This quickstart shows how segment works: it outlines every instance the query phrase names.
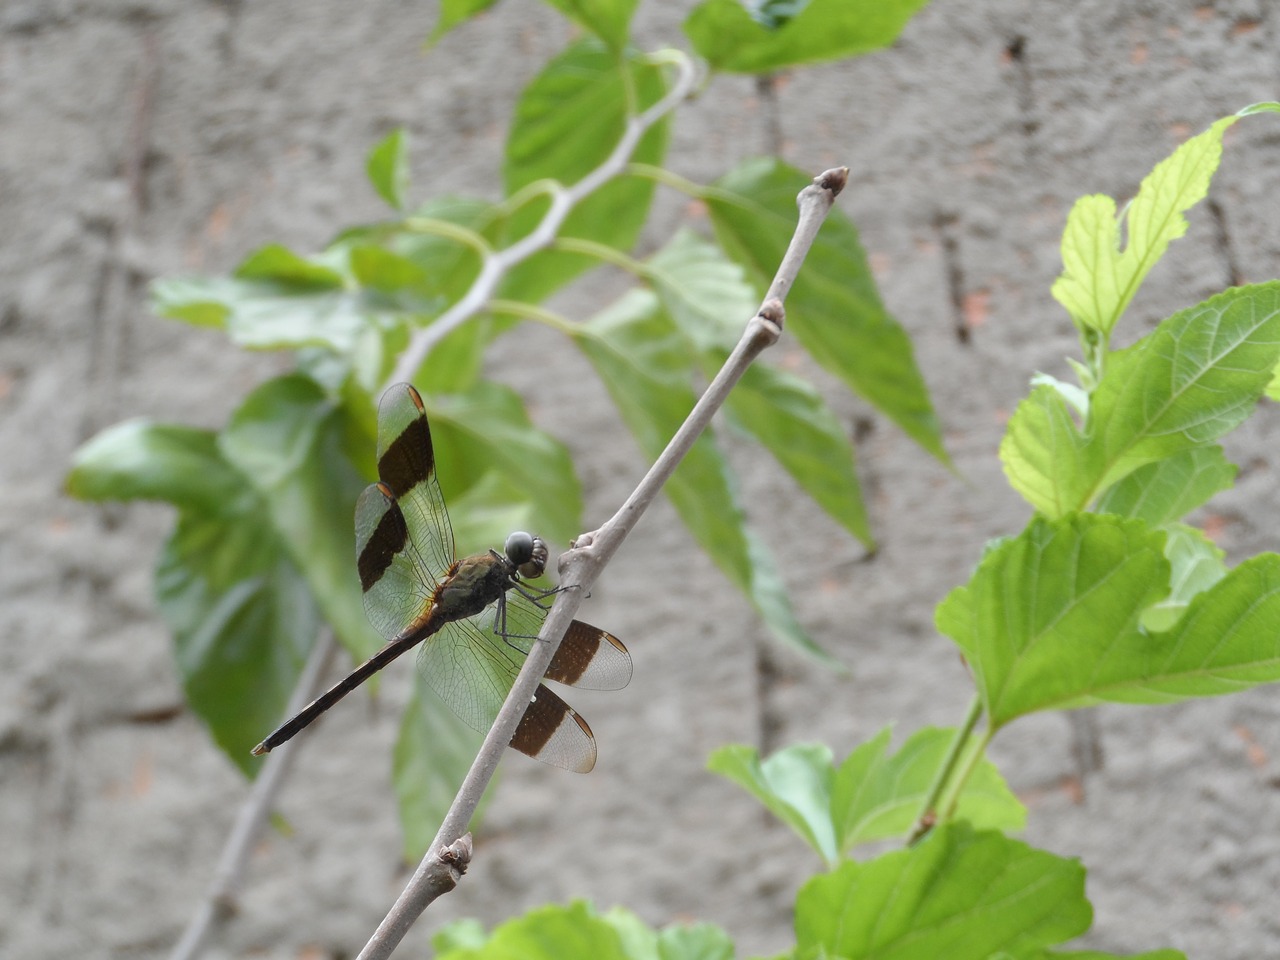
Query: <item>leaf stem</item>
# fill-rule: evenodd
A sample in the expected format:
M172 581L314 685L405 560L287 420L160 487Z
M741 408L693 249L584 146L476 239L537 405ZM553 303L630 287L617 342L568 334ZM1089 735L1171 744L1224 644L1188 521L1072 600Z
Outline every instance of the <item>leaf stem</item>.
M947 752L930 785L913 829L908 838L908 845L913 845L925 836L937 820L938 801L947 785L957 764L967 745L982 711L982 700L976 693L971 701L961 725L957 729Z

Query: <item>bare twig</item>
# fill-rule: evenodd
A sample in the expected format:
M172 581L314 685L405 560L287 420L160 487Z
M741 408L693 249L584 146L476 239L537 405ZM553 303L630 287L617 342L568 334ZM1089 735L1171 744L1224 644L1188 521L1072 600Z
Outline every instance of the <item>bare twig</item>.
M561 591L509 694L428 851L406 887L359 956L359 960L380 960L389 956L422 912L440 893L452 888L453 865L446 851L464 833L475 809L583 598L607 562L725 400L734 385L759 353L778 339L784 319L783 302L820 227L847 178L847 168L835 168L821 175L799 194L800 217L790 245L759 311L749 320L743 337L669 444L619 511L598 531L581 536L560 561L561 581L577 588Z
M292 762L298 740L276 750L268 757L254 782L250 795L240 809L222 852L211 883L205 897L170 955L170 960L189 960L198 955L213 928L235 913L237 896L251 848L259 830L271 812L275 797ZM316 694L337 647L332 631L325 629L317 639L287 706L286 715L296 713Z

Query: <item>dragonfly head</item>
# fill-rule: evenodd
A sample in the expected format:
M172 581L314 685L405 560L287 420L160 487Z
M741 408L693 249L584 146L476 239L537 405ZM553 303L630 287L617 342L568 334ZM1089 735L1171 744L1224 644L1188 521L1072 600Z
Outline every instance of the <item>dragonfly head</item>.
M526 532L518 531L509 535L504 547L507 558L517 569L521 576L530 579L535 579L543 574L548 557L548 549L544 541Z

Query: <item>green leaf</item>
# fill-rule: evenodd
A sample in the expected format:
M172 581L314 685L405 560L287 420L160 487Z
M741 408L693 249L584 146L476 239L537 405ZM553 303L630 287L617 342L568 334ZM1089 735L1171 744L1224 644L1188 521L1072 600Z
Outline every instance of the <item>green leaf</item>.
M1106 374L1092 395L1087 431L1078 429L1060 395L1049 386L1036 387L1011 418L1000 452L1009 481L1038 511L1053 518L1086 507L1098 494L1141 467L1214 442L1245 420L1266 388L1280 359L1280 281L1234 288L1168 318L1153 333L1109 358Z
M708 769L738 783L810 845L830 867L838 861L839 852L831 814L831 794L834 772L830 748L820 744L802 744L779 750L762 762L756 749L741 745L730 745L714 750L708 762Z
M1182 450L1168 457L1138 468L1107 490L1099 500L1097 511L1143 520L1153 527L1178 520L1209 501L1217 493L1232 487L1238 468L1226 460L1221 447L1212 445Z
M599 166L616 147L629 117L658 101L667 90L661 66L637 60L623 59L596 40L589 38L577 42L551 61L520 97L505 149L504 182L508 196L539 180L554 180L566 185L575 183ZM646 220L655 185L649 178L621 176L603 185L574 209L560 231L560 236L585 239L623 250L633 246ZM596 265L594 258L547 249L512 269L502 284L502 297L537 303L583 271ZM550 202L544 196L519 208L505 224L504 237L507 244L526 236L543 218ZM665 153L667 123L663 120L647 131L630 157L633 162L660 164Z
M581 532L582 490L566 447L552 436L533 427L518 393L493 382L481 382L465 393L443 396L425 395L439 475L447 503L452 503L466 490L481 482L489 471L497 470L535 511L538 534L555 542L566 542Z
M377 193L394 209L401 210L404 206L404 195L409 185L409 175L407 153L407 136L403 127L397 127L369 151L366 163L367 176Z
M403 833L403 854L407 862L419 860L429 848L439 824L452 802L479 749L483 736L466 726L439 696L424 689L424 680L417 674L414 693L403 714L393 756L392 778L397 797Z
M1092 400L1093 428L1106 471L1100 485L1109 486L1137 467L1219 439L1246 419L1263 393L1280 359L1280 280L1230 289L1167 319L1149 336L1109 358L1107 371Z
M1225 554L1201 530L1180 524L1172 524L1166 527L1165 555L1171 566L1170 594L1145 612L1142 619L1143 628L1153 632L1168 629L1175 624L1195 596L1213 586L1228 573L1223 560Z
M356 280L362 287L370 288L386 294L393 294L406 290L426 290L429 280L424 270L412 260L379 246L368 244L359 244L351 247L349 253L351 269Z
M496 0L441 0L439 19L428 39L427 46L433 46L448 32L460 24L493 6Z
M159 316L180 321L199 327L225 329L229 312L225 301L238 286L234 281L222 279L184 277L160 277L150 284L151 309Z
M936 610L938 630L951 637L966 655L993 730L1024 713L1055 707L1089 689L1119 643L1137 634L1141 612L1167 593L1170 571L1163 554L1164 534L1138 522L1108 516L1080 514L1053 521L1035 518L1023 533L988 552L966 586L954 589Z
M1007 478L1012 486L1040 513L1049 518L1060 517L1086 506L1100 472L1100 452L1078 428L1065 397L1050 384L1036 387L1020 402L1008 424L999 449L999 455Z
M636 5L636 0L546 0L550 5L575 22L595 34L613 50L620 51L626 46L628 39L628 27Z
M734 423L766 447L808 494L851 533L870 546L873 542L854 467L854 448L840 424L816 390L805 380L759 362L749 367L737 387L730 393L727 406ZM713 376L757 308L757 300L740 267L727 259L719 249L684 229L650 259L649 266L658 296L676 324L702 354L705 371Z
M872 739L855 749L836 771L831 790L831 808L839 851L846 854L858 844L905 835L912 829L936 773L943 762L955 732L950 729L927 727L915 732L894 755L889 756L890 728L886 727ZM977 764L959 800L956 816L979 829L990 828L1016 832L1025 828L1026 810L1007 785L994 764L984 759Z
M800 890L796 903L797 954L817 952L846 960L909 960L944 957L950 960L987 960L999 950L1018 957L1084 933L1091 921L1091 910L1084 896L1084 869L1077 861L1060 858L994 832L975 832L965 824L936 827L921 844L862 863L847 861L830 874L815 877Z
M1280 679L1280 554L1260 554L1214 582L1216 555L1191 539L1186 572L1177 587L1192 597L1173 627L1158 633L1138 628L1145 609L1168 593L1172 567L1163 554L1164 532L1149 530L1142 522L1085 514L1050 522L1037 518L1019 537L1005 542L987 554L967 586L955 589L937 609L937 626L961 647L973 671L993 728L1034 710L1075 708L1103 701L1153 704L1228 693Z
M572 333L575 341L594 368L647 457L656 458L695 404L690 382L694 359L652 293L635 289ZM777 639L831 666L835 662L810 639L799 623L786 596L776 564L762 542L747 530L729 466L708 431L699 438L664 487L686 526L730 580L746 594Z
M457 946L447 952L437 953L438 960L578 960L627 960L617 932L608 921L600 917L584 902L577 901L568 906L546 906L532 910L522 916L498 925L484 945L472 947Z
M246 398L219 439L219 448L228 461L237 467L266 503L271 528L281 537L287 550L310 584L328 622L348 649L363 659L383 644L367 620L355 567L354 504L365 483L342 452L343 413L311 379L294 374L265 383Z
M659 936L658 947L660 960L734 960L734 944L724 930L710 923L672 925L664 929Z
M746 73L762 73L793 66L848 57L889 46L897 37L907 22L929 0L812 0L808 4L731 0L703 0L687 18L683 28L698 54L717 70Z
M1051 288L1054 297L1066 308L1080 332L1090 329L1101 333L1104 343L1149 271L1163 255L1170 242L1182 236L1189 225L1183 213L1204 198L1221 159L1223 134L1245 113L1280 109L1280 104L1260 104L1215 122L1209 129L1185 142L1155 168L1144 180L1124 216L1126 243L1122 252L1120 242L1120 224L1113 199L1102 195L1086 196L1077 201L1069 215L1062 241L1064 271Z
M478 949L488 941L488 935L480 921L474 918L464 918L444 924L431 938L432 947L437 956L442 957L452 951Z
M787 327L816 360L889 417L930 453L947 463L939 427L907 335L882 305L854 225L838 210L830 211L787 299ZM767 288L793 235L796 218L796 194L811 181L802 173L770 158L745 162L720 180L705 196L716 234L727 255L744 266L761 296Z
M233 275L240 280L271 282L304 290L326 290L339 289L344 285L341 274L329 267L301 257L280 244L270 244L257 250L242 262Z
M185 510L162 552L156 571L156 603L174 638L176 660L189 705L209 728L214 740L246 775L252 775L261 766L248 752L279 721L320 625L320 614L309 587L271 527L265 507L247 489L234 499L241 509L215 516Z
M160 500L204 514L234 513L244 509L246 489L239 475L228 465L216 448L216 435L211 432L178 425L158 424L141 419L126 421L108 428L77 449L66 483L69 494L85 500Z
M1045 951L1027 959L1029 960L1187 960L1186 955L1180 951L1171 949L1159 949L1138 954L1127 954L1123 955L1099 951L1073 951L1067 952Z

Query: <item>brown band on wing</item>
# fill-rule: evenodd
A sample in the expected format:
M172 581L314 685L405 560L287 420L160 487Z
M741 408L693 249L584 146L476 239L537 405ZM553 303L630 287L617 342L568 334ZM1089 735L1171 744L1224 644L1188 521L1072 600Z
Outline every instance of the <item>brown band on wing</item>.
M418 483L423 481L434 471L434 456L428 421L424 414L413 419L387 447L378 463L379 479L390 488L395 497L401 498ZM414 398L421 410L421 403L415 393Z
M549 679L569 685L574 685L583 676L599 649L601 639L607 635L599 629L575 620L570 625L545 675Z
M594 738L587 723L561 699L543 686L539 685L536 695L529 705L510 743L511 747L528 756L579 772L588 772L595 764ZM557 732L563 724L575 724L584 738L557 736ZM561 754L568 747L570 752Z
M408 541L407 524L398 504L389 495L389 489L379 489L387 499L386 509L357 560L358 570L363 591L367 592L376 584Z

